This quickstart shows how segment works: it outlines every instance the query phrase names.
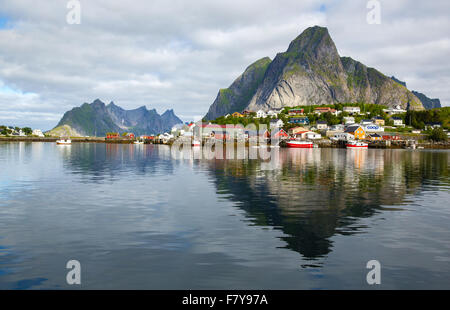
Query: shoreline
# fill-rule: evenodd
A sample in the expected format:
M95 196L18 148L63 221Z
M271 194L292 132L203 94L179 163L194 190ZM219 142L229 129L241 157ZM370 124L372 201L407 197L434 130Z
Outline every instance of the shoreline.
M134 140L106 140L106 138L92 137L85 137L81 138L71 138L72 143L94 143L117 144L133 144ZM0 137L0 142L46 142L54 143L60 138L48 137ZM374 142L369 142L369 148L376 149L404 149L408 147L408 143L405 141L390 141L389 145L387 145L386 141L378 141ZM415 147L422 149L450 149L450 142L430 142L432 141L424 143L417 143ZM333 142L327 140L322 141L314 141L320 148L345 148L345 143ZM165 144L160 143L146 142L146 144L154 144L171 145L171 143ZM250 143L246 142L244 146L248 147ZM223 145L226 146L230 142L224 142ZM231 142L236 146L237 146L237 142ZM279 147L284 147L282 142Z

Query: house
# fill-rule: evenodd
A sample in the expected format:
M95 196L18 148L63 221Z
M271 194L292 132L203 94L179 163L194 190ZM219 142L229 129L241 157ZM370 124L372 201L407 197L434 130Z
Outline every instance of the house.
M34 129L32 133L32 135L40 137L44 137L44 135L40 129Z
M384 112L391 115L396 114L406 113L407 111L403 109L402 109L400 105L398 105L394 108L383 109L383 113Z
M277 117L279 113L276 111L270 110L267 112L267 116L272 117Z
M282 129L278 129L280 130L276 130L272 131L271 136L272 139L283 139L288 138L288 134Z
M120 137L119 133L107 133L106 135L106 139L119 139Z
M194 137L209 137L221 140L226 139L235 138L243 135L244 128L241 124L235 125L225 125L201 123L194 128Z
M294 127L288 130L289 134L290 135L295 136L295 135L304 133L309 131L309 130L303 127L302 127L298 126L300 127Z
M365 129L361 126L357 124L355 125L351 125L346 128L344 132L352 134L355 138L356 139L365 139L365 135L366 135Z
M440 128L443 125L440 123L426 123L425 126L426 131L428 129Z
M344 132L340 132L342 133L335 133L333 137L334 139L332 140L348 141L353 140L355 139L354 135Z
M376 124L371 123L363 126L366 132L384 132L384 127L381 126Z
M231 116L231 114L227 114L223 117L226 118L227 118Z
M422 131L417 129L415 130L410 131L414 134L420 134L421 132Z
M321 134L310 131L306 133L306 139L312 139L310 140L320 139L322 138Z
M292 124L309 124L309 120L308 117L292 117L294 118L290 118L288 122Z
M344 120L344 124L354 124L355 122L355 118L351 116L347 116L349 117L344 117L343 120Z
M340 113L340 112L336 110L329 107L318 107L314 109L314 113L319 114L319 115L323 113L328 113L328 112L334 115L336 115Z
M320 130L326 130L328 127L328 125L326 121L317 121L316 124L317 129Z
M132 133L128 133L124 136L128 138L129 139L133 139L131 140L135 139L135 135Z
M329 130L330 129L332 131L342 131L342 133L345 129L345 126L342 124L338 124L330 126Z
M284 124L282 120L280 119L273 119L271 120L270 121L270 128L281 128Z
M368 125L373 124L372 120L368 119L364 119L360 121L360 124L363 125Z
M253 111L245 110L242 112L243 117L244 116L250 116L250 115L252 112Z
M400 136L399 136L395 134L384 134L382 137L383 140L400 140Z
M368 137L371 141L378 141L382 140L382 136L376 133L371 133L373 134L369 134Z
M399 117L393 117L391 118L393 121L394 126L404 126L403 121L403 119Z
M232 117L237 118L244 117L244 115L238 112L234 112L233 114L232 112Z
M292 116L295 115L302 115L304 113L304 109L291 109L288 111L288 115Z
M372 118L373 123L377 124L378 125L383 126L385 125L385 121L382 117L378 116Z
M346 112L350 114L351 115L360 114L360 107L357 107L351 106L349 107L343 107L343 112Z
M259 118L265 118L267 116L266 112L262 110L258 110L256 113L256 117Z

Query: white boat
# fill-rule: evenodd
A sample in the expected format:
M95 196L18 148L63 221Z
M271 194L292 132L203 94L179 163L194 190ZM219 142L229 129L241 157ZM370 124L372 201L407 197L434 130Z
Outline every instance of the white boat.
M192 146L195 147L201 146L201 142L197 140L193 140L192 142Z
M134 141L134 144L144 144L144 141Z
M69 139L60 139L56 141L56 144L59 145L71 145L71 140Z
M363 142L355 141L349 141L346 143L346 147L349 148L361 148L366 149L368 148L368 144Z

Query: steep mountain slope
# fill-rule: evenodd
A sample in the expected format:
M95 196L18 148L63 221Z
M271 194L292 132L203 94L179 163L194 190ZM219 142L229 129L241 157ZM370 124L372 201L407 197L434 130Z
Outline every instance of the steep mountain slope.
M303 105L318 105L334 103L361 102L379 104L393 107L399 105L405 108L416 109L423 109L420 100L404 87L378 71L348 57L340 57L335 45L328 32L327 28L316 26L307 29L294 40L290 44L286 52L277 54L272 62L266 62L267 67L259 84L256 87L257 78L250 86L241 82L242 76L237 79L227 90L221 90L206 116L207 119L212 119L224 114L245 109L256 111L260 109L266 110ZM242 93L254 93L250 99L238 95Z
M425 94L412 90L412 92L421 102L424 108L427 109L441 108L442 107L439 99L435 98L436 99L432 99L426 96ZM396 77L392 76L391 79L407 88L406 82L398 80Z
M84 135L95 136L105 136L107 132L132 132L137 135L148 134L155 134L170 130L174 124L183 123L173 112L173 110L169 110L164 113L164 117L158 114L155 109L149 110L144 106L133 110L125 110L111 102L107 107L103 102L98 99L90 104L86 103L67 112L64 115L56 127L67 125L76 131Z
M265 57L255 62L248 67L246 69L232 84L229 88L221 89L218 94L216 99L210 108L206 116L207 119L213 119L221 115L225 115L237 111L241 111L245 108L263 79L267 69L271 62L271 58Z

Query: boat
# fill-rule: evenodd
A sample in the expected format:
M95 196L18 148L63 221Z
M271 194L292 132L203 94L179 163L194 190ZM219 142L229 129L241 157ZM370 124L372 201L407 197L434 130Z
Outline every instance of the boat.
M71 145L71 141L68 137L67 139L62 139L56 140L56 144L59 145Z
M363 142L353 141L349 141L346 143L346 147L349 148L361 148L366 149L368 148L368 144Z
M191 145L194 147L201 146L201 142L197 140L193 140Z
M141 141L137 140L139 141L134 141L134 144L144 144L144 141Z
M314 146L314 144L312 142L308 141L301 141L295 140L291 140L286 142L287 147L292 148L313 148Z

